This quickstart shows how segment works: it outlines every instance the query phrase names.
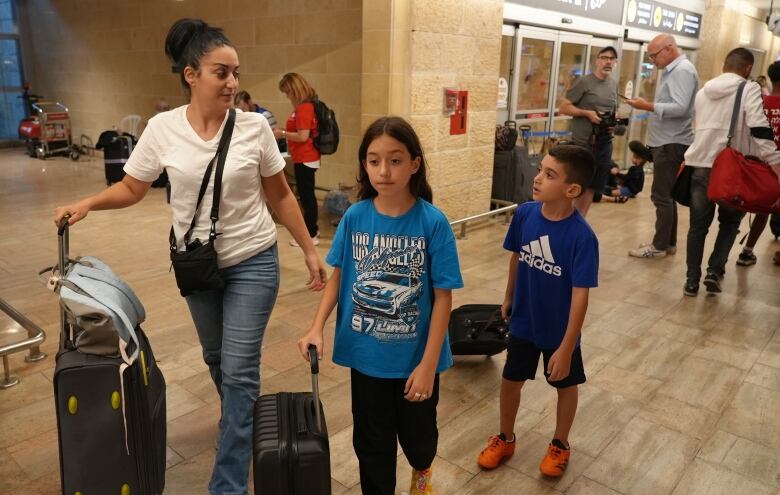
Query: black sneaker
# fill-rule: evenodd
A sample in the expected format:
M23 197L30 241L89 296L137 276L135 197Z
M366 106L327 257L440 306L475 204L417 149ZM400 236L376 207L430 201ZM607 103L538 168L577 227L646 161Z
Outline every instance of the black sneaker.
M713 293L721 293L722 291L721 284L723 277L715 273L710 272L706 276L703 281L703 285L704 284L708 292Z
M684 295L691 297L695 297L698 293L699 289L699 281L689 280L685 283L683 291Z
M736 259L736 264L740 266L748 266L756 264L758 258L751 252L742 251L739 255L737 261Z

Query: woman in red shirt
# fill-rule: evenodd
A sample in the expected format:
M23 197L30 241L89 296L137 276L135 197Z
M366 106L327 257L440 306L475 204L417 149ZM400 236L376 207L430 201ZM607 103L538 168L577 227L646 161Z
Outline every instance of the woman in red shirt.
M318 213L318 206L315 194L315 174L320 165L320 152L315 148L312 138L317 134L317 121L311 100L318 95L303 77L296 73L287 73L282 78L279 84L279 90L284 93L293 105L294 111L287 120L284 129L277 129L273 131L277 138L287 138L288 148L293 160L296 186L301 203L305 223L315 245L319 244L319 236L317 223ZM298 246L294 239L289 242L294 246Z

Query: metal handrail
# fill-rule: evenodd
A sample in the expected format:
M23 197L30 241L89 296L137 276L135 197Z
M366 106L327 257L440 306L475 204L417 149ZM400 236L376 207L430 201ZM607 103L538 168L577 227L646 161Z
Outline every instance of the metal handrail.
M33 362L41 360L45 358L47 354L40 352L40 344L44 342L46 338L45 331L11 306L4 300L0 297L0 311L4 312L12 319L28 332L28 338L22 341L0 347L0 355L3 359L4 377L0 382L0 390L11 387L19 383L19 378L11 376L8 355L29 349L29 355L25 357L25 362Z
M491 202L499 205L506 204L508 205L485 212L460 219L450 222L450 226L453 227L460 226L460 233L458 236L459 239L465 238L466 234L466 226L468 222L485 218L488 218L496 215L503 214L507 215L517 208L517 204L506 202L506 201L491 199Z

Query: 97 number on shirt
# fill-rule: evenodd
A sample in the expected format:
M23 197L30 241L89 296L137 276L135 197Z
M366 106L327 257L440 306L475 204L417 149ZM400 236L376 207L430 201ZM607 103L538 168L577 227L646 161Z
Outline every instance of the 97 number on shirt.
M357 314L352 316L351 325L352 323L352 329L357 332L367 334L373 333L376 329L376 318Z

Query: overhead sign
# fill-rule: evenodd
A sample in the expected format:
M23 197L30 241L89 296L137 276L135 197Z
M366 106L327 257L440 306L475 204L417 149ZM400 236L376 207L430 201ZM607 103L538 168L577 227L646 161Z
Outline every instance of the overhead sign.
M676 7L670 6L661 2L652 0L629 0L625 19L627 25L654 31L663 32L694 38L699 38L701 27L702 15Z
M513 3L525 6L538 8L553 11L557 13L576 15L592 19L618 24L622 24L623 14L624 0L507 0L508 3Z

